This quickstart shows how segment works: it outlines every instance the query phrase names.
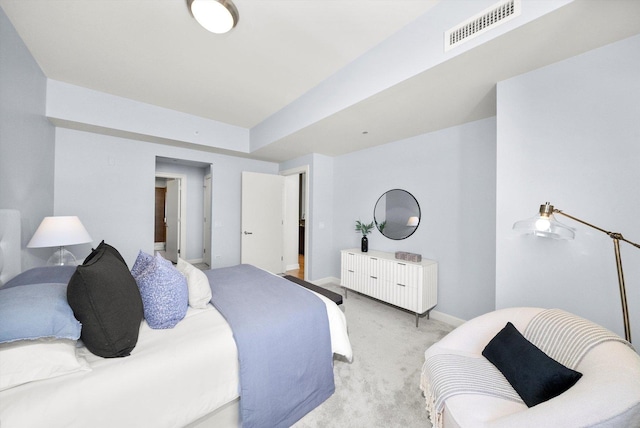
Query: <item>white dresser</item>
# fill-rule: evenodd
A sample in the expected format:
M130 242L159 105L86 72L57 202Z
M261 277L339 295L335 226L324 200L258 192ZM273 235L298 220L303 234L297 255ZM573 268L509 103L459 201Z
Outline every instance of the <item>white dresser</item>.
M416 314L416 328L418 325L419 317L428 313L437 303L437 262L425 259L417 263L396 259L395 254L377 251L362 252L358 249L341 250L341 285L346 289L350 289L413 312Z

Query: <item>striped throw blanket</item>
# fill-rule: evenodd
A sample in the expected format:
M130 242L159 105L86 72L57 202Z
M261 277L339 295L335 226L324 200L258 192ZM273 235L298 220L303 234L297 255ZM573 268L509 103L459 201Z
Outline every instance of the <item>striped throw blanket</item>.
M465 394L482 394L522 403L521 398L498 369L481 355L448 353L431 355L425 362L422 371L420 388L424 391L432 425L437 428L442 427L442 414L446 400L454 395ZM612 332L585 319L558 309L548 309L540 312L531 319L522 335L552 358L570 368L575 369L587 353L594 347L606 341L619 341L631 346L628 342Z
M474 356L458 354L439 354L432 356L425 361L422 371L421 380L421 389L425 392L427 410L433 427L438 428L442 427L442 415L445 401L452 396L460 394L481 394L490 395L517 402L522 402L521 398L498 369L483 356Z
M552 358L565 366L575 370L582 359L592 348L606 341L619 341L633 348L631 344L619 336L607 329L575 315L558 309L547 309L533 317L525 329L523 336Z

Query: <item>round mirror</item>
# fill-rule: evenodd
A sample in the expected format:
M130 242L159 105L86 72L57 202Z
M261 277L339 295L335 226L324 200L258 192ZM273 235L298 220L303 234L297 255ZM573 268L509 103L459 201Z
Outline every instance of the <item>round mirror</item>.
M417 228L420 222L421 216L419 204L413 195L405 190L397 189L386 191L378 200L374 209L374 219L376 226L380 233L389 238L395 240L402 240L412 235Z

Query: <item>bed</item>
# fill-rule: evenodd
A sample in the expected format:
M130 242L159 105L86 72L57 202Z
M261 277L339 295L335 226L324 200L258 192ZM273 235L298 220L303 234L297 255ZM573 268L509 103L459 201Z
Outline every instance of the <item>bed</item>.
M317 332L306 334L302 327L306 312L289 295L303 293L323 308L329 334L320 354L330 354L331 363L336 354L350 361L352 356L344 315L335 303L320 295L270 273L242 265L205 272L211 291L211 300L195 306L188 305L184 314L171 328L151 328L155 320L145 312L137 333L137 341L127 357L105 358L92 353L87 347L90 342L61 336L12 341L0 344L0 421L1 427L112 427L116 426L191 427L231 427L264 425L266 420L278 420L268 425L289 426L310 410L304 407L317 406L333 391L333 373L318 375L314 367L325 363L297 361L313 359L297 350L295 343L287 344L297 335L313 345L321 341ZM232 316L228 307L213 306L228 299L234 306L239 299L228 294L251 285L237 285L238 275L259 279L261 289L272 283L287 295L273 305L264 303L248 310L248 316ZM62 267L29 269L10 280L5 276L0 292L40 287L48 293L65 286L68 294L74 279L66 286L64 279L77 273ZM9 210L0 210L0 272L20 272L19 258L13 256L20 251L19 215ZM284 415L266 415L277 419L250 419L260 406L267 412L288 405L287 391L272 389L279 381L285 389L310 378L324 384L320 393L308 386L310 398L294 404L295 409L284 409ZM11 385L9 369L36 372L45 366L54 373L36 373L31 381ZM281 333L279 318L295 320L292 332ZM237 329L256 330L258 334L252 339L241 339ZM259 345L252 356L243 348L242 341ZM276 356L270 364L264 363L272 352L276 353L285 348L285 355ZM180 271L188 281L191 270ZM81 327L82 331L92 323L85 321ZM250 293L263 299L259 291ZM219 286L227 280L227 288Z

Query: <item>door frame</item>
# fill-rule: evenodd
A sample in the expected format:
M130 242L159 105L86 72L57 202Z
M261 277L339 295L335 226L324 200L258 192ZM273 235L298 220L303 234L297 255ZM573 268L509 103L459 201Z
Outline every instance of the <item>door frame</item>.
M312 224L311 218L312 216L309 209L309 197L310 177L309 172L310 168L308 164L282 171L278 174L284 176L298 175L304 173L305 175L305 187L304 192L305 196L304 200L305 212L305 228L304 261L304 281L309 277L308 273L309 265L310 267L311 254L309 250L310 245L310 235L309 231Z
M212 237L214 224L212 217L213 213L213 175L211 171L205 174L203 186L204 195L203 196L203 247L203 263L204 263L211 267L213 262L212 249L212 245L213 241ZM209 181L208 193L206 184ZM207 230L207 220L209 224L209 230ZM209 253L206 252L208 247ZM207 204L207 200L210 202Z
M184 260L186 260L185 254L187 246L186 232L187 222L187 176L183 174L179 174L166 172L161 172L155 171L155 178L175 179L180 181L180 217L179 221L180 225L180 237L178 245L178 256Z

